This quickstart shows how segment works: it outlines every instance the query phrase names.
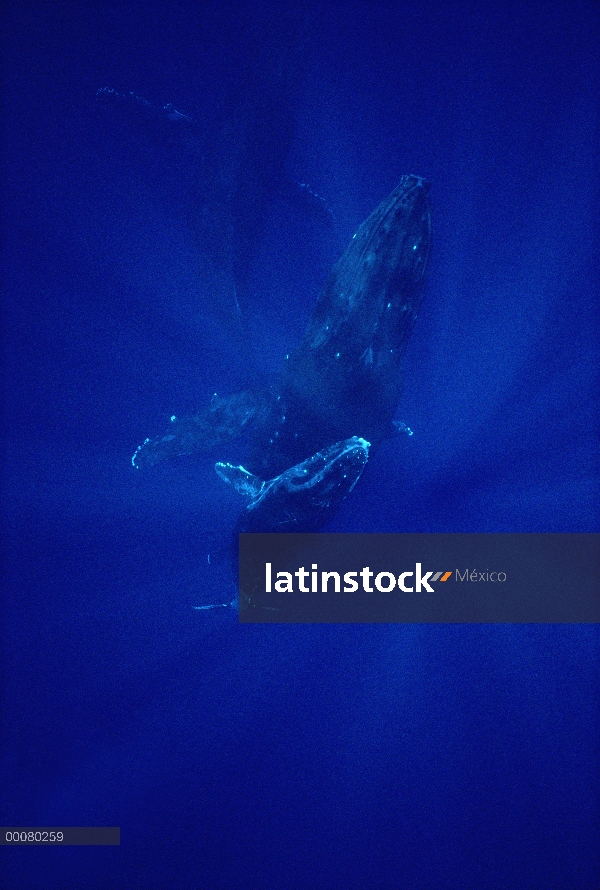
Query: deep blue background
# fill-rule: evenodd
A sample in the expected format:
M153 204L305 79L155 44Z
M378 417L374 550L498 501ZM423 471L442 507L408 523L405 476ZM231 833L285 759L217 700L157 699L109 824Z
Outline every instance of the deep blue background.
M434 243L428 292L406 356L405 395L398 414L416 433L381 446L331 528L344 531L598 531L597 397L598 341L598 6L593 3L312 3L296 6L183 3L5 3L4 7L4 479L3 746L0 825L121 825L121 847L0 850L5 887L12 888L464 888L556 888L594 890L599 886L598 630L582 626L426 626L238 627L234 611L194 612L191 605L232 598L225 548L241 504L212 471L215 459L243 459L243 444L146 474L134 472L129 457L144 437L162 432L170 414L192 411L248 382L248 356L233 346L213 284L197 272L199 251L188 220L193 201L186 162L93 100L98 87L133 90L159 106L169 102L199 120L218 155L226 121L241 118L284 78L284 117L292 127L282 173L325 196L335 219L330 227L273 189L253 238L244 308L254 348L267 378L298 339L328 269L354 230L406 172L432 181ZM235 181L231 158L223 154L221 171Z

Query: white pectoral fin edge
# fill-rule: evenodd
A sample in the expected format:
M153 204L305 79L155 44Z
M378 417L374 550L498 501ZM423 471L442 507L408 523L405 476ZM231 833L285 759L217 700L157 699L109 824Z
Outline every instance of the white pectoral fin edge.
M236 466L226 463L217 462L215 465L215 470L220 477L229 484L241 495L253 500L259 497L264 486L264 482L260 479L247 471L243 466Z

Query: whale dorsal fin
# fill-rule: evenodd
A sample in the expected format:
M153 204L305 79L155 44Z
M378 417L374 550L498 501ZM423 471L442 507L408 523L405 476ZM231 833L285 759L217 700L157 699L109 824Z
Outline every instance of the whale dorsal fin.
M238 493L253 500L259 496L264 486L264 482L259 478L250 473L241 466L236 466L226 463L216 462L215 469L218 475L225 481L232 485Z

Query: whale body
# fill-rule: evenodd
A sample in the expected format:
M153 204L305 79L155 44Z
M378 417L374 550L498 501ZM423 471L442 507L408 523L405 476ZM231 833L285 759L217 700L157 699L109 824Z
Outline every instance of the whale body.
M214 466L218 475L250 500L238 528L241 532L303 532L313 530L320 524L323 515L335 510L352 490L360 477L367 462L370 443L359 437L353 437L333 445L268 481L263 481L247 471L244 467L219 462Z
M366 463L369 447L375 448L385 439L398 433L393 421L402 389L401 364L422 301L431 243L431 209L428 183L419 176L405 175L396 188L360 226L327 279L298 347L286 357L281 377L270 390L216 397L206 410L187 418L174 419L164 436L146 440L134 453L133 466L140 468L169 458L207 450L252 428L252 442L245 469L220 462L215 466L219 475L252 500L241 522L240 530L294 530L313 531L323 526L357 481ZM345 461L350 471L342 483L338 474ZM315 480L313 486L302 484L302 477Z

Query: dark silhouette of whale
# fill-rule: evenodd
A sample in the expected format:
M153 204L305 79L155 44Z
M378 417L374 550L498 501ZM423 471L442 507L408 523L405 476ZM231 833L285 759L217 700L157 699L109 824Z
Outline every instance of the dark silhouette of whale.
M165 435L144 441L131 460L138 469L170 458L208 450L252 429L252 443L246 468L217 463L218 474L253 499L239 523L239 531L314 531L323 526L361 475L369 449L398 431L393 422L401 392L401 363L422 300L431 242L431 212L428 183L419 176L405 175L397 187L361 225L329 275L298 348L286 357L280 381L268 391L246 392L222 398L215 396L207 410L187 418L173 418ZM298 480L308 475L313 483L307 488L298 487ZM319 490L328 494L318 500Z
M185 219L194 245L199 280L204 282L201 299L207 301L209 310L234 343L236 349L248 365L254 365L255 378L261 364L245 324L250 310L249 276L273 201L278 199L298 209L303 217L314 220L323 231L333 229L333 216L324 199L305 183L295 182L285 172L295 130L294 85L299 77L295 65L286 64L276 70L253 74L240 95L225 102L223 112L214 119L197 119L169 104L157 105L131 91L121 92L107 86L96 90L96 103L133 129L137 140L156 150L173 187L175 178L178 209Z

